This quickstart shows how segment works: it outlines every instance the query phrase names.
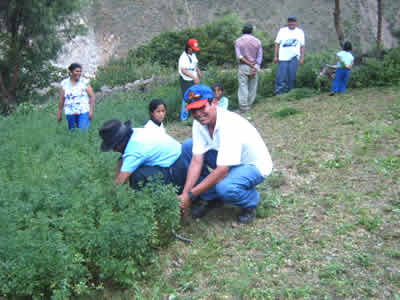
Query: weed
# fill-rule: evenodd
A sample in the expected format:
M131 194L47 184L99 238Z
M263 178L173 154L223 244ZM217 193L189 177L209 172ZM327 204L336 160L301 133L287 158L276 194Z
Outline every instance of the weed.
M373 232L381 225L382 221L382 217L377 215L373 216L370 215L360 216L358 223L359 225L363 225L367 231L372 232Z
M273 113L272 115L277 118L280 119L281 119L297 114L301 112L295 108L288 107L286 108L285 108Z

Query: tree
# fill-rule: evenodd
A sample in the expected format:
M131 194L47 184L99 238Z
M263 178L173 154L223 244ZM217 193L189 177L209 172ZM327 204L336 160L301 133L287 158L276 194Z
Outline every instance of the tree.
M334 21L335 27L339 42L340 46L343 47L344 41L344 35L343 30L341 25L340 12L341 14L340 4L340 0L335 0L335 7L333 15L334 15Z
M377 0L377 40L377 47L378 55L381 55L382 43L382 17L383 5L382 0Z
M84 28L80 23L76 13L83 4L82 0L0 0L0 99L3 113L13 109L20 102L25 101L33 89L45 87L51 75L51 66L50 61L56 57L64 42L83 32Z

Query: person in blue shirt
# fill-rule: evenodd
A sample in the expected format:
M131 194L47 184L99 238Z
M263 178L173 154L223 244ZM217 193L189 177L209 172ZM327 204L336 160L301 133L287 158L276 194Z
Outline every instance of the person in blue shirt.
M354 61L354 57L351 52L352 50L352 44L348 41L346 41L343 46L343 50L338 52L336 55L338 61L337 63L337 67L334 81L333 82L331 91L330 96L332 96L338 93L343 93L345 92L350 75L350 71L353 65Z
M114 184L123 184L129 180L130 185L133 189L137 189L160 176L165 184L171 183L183 188L186 178L186 173L187 167L181 157L181 144L169 135L160 131L143 128L131 128L131 121L123 123L119 120L110 120L105 122L98 132L103 141L101 145L101 151L105 152L109 151L120 152L122 155L118 162L117 169L117 175Z

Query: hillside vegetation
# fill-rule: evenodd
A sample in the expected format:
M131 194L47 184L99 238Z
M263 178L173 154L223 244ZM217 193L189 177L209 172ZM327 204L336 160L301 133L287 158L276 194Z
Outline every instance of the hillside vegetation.
M178 240L160 252L160 261L147 270L151 276L133 290L119 291L108 289L97 295L102 299L158 299L162 298L179 299L400 299L400 155L399 151L400 129L400 88L353 90L342 96L330 97L324 94L296 101L277 97L259 100L252 111L244 115L258 128L270 150L276 171L260 187L262 198L256 221L251 226L238 226L235 222L236 209L230 206L218 209L199 221L187 221L180 232L195 241L189 245ZM191 135L191 128L180 123L169 123L167 130L182 141Z

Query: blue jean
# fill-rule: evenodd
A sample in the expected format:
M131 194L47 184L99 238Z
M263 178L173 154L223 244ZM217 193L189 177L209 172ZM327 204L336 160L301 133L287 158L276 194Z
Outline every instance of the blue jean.
M293 57L290 61L279 61L277 70L276 74L275 89L275 93L278 95L289 91L294 87L294 83L295 83L298 66L298 61L297 57Z
M66 119L68 124L69 130L73 130L75 128L83 129L84 130L88 130L89 126L90 126L89 113L87 112L88 113L73 115L66 115Z
M201 199L206 201L213 200L217 198L221 199L224 203L231 204L242 208L255 207L258 205L260 196L255 187L265 179L254 165L236 165L238 166L231 166L227 176L210 189L200 195ZM198 180L197 184L201 182L204 178L208 176L210 172L207 168L215 169L218 152L215 150L208 150L204 156L204 161L199 180ZM188 167L192 158L192 149L193 143L192 139L187 139L182 146L182 157Z
M343 93L347 90L346 89L350 74L350 70L346 68L337 68L336 71L335 78L332 84L332 88L331 91L337 93Z

